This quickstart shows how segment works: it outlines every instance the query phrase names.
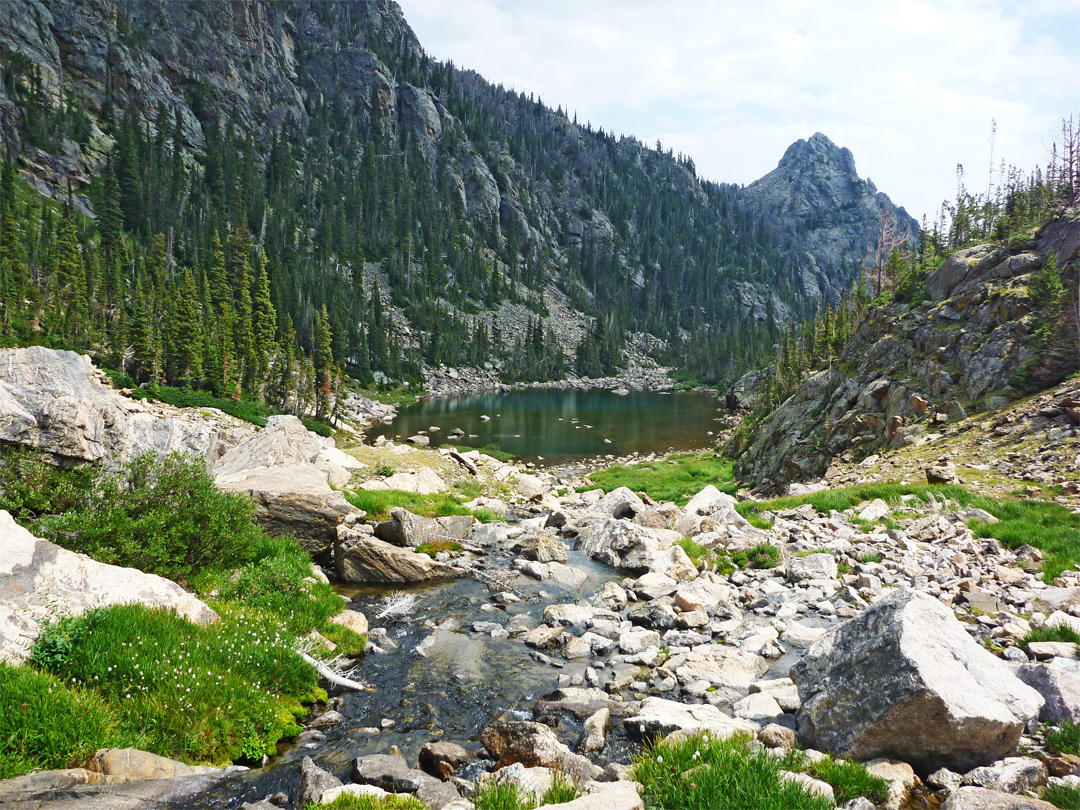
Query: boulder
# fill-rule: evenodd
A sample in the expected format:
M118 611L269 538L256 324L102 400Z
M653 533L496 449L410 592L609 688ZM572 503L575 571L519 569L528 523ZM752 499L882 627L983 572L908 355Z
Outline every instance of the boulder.
M379 481L369 481L361 485L361 489L370 490L396 490L423 495L431 495L445 491L448 487L443 478L434 470L430 468L423 468L419 470L395 473Z
M434 518L428 518L416 515L400 507L390 509L391 519L377 524L374 528L374 533L377 538L404 548L414 548L424 543L439 541L455 542L463 540L469 533L475 521L470 515L456 515Z
M945 461L939 461L927 466L925 470L926 477L928 484L950 484L957 482L957 477L955 465L951 462Z
M557 538L548 532L540 530L524 536L516 541L512 547L513 550L519 552L525 559L542 563L551 562L566 562L568 558L568 552L566 546Z
M187 807L200 806L200 798L226 776L226 771L220 770L166 779L151 779L132 782L119 777L106 775L83 768L36 772L0 781L0 807L41 809L50 808L108 810L112 808L128 808Z
M1046 801L983 788L966 786L951 794L942 806L940 810L1057 810L1056 806Z
M962 771L997 760L1014 749L1025 723L1039 711L1043 702L1038 693L1017 679L1004 663L981 647L945 605L926 594L898 589L879 600L862 614L828 631L790 671L803 702L797 716L800 735L821 750L863 760L883 755L900 759L926 772L943 766Z
M217 621L217 614L201 601L170 580L134 569L104 564L36 537L15 522L8 512L0 510L0 659L15 664L24 663L42 625L58 615L77 616L91 608L120 604L137 603L156 608L167 608L200 625Z
M94 367L89 356L39 347L0 349L0 442L35 447L57 456L118 466L147 453L163 454L180 452L212 462L254 431L252 427L219 413L211 419L202 415L203 409L182 409L125 398L112 388L105 374Z
M886 502L880 498L876 498L860 511L858 515L858 519L864 521L872 522L880 520L885 517L891 512L890 508Z
M760 656L733 647L716 644L708 644L696 647L684 655L675 670L676 675L683 686L706 680L711 686L730 688L740 690L747 690L768 671L768 662Z
M548 490L541 479L533 475L523 473L518 475L515 490L523 499L530 501L539 501Z
M458 578L469 575L466 570L434 560L427 555L415 552L358 532L346 532L335 545L335 568L338 578L345 582L362 583L399 583Z
M838 572L838 566L834 556L828 553L816 553L805 556L792 558L788 565L787 574L789 581L794 582L817 579L835 579Z
M716 487L710 484L697 493L686 505L683 509L685 513L692 515L707 515L721 509L734 508L737 502L735 498L719 491Z
M1045 702L1039 714L1040 721L1054 723L1065 721L1076 723L1080 722L1080 675L1061 668L1040 664L1024 664L1017 671L1017 677L1040 694Z
M589 556L611 566L624 568L633 573L641 574L657 569L659 562L669 562L662 558L664 551L672 547L682 536L676 531L643 527L624 520L610 518L589 523L580 531L575 541L575 546ZM666 572L665 565L662 572Z
M420 770L408 767L404 757L398 754L375 754L355 759L352 777L358 783L372 785L392 793L416 793L423 784L440 781L434 777Z
M586 785L587 793L569 802L544 805L548 810L644 810L645 805L638 793L634 783L627 781L593 782Z
M469 761L471 757L468 751L460 745L452 742L442 741L424 743L419 753L419 766L426 772L443 780L449 779L457 769Z
M606 742L606 738L611 729L611 710L605 707L599 709L585 720L581 736L577 745L578 750L585 754L597 753L603 749Z
M342 781L329 772L315 765L311 757L304 757L301 761L299 773L300 782L297 803L301 807L305 807L310 803L318 804L322 799L324 792L342 785Z
M1039 760L1029 757L1010 757L991 765L975 768L963 776L962 785L979 787L1009 793L1022 793L1033 792L1047 784L1049 775L1045 764Z
M219 771L211 767L190 765L135 748L113 749L99 749L86 765L86 770L124 781L137 781L157 779L169 779Z
M757 724L749 720L733 718L722 713L717 707L710 704L687 704L656 697L647 697L642 701L639 714L626 718L623 722L624 728L632 736L643 739L651 739L657 736L665 736L676 731L682 731L690 734L705 732L724 739L739 733L755 736L759 728Z
M606 495L599 501L588 508L589 512L600 514L617 519L632 519L635 515L646 511L646 506L638 495L626 487L619 487Z
M597 778L603 771L584 757L573 753L568 747L559 741L555 734L548 726L536 722L507 720L499 718L481 732L481 741L500 767L519 762L528 767L539 766L558 769L578 783Z
M369 628L369 623L367 618L361 611L348 609L332 617L330 621L343 627L347 628L360 635L367 635Z

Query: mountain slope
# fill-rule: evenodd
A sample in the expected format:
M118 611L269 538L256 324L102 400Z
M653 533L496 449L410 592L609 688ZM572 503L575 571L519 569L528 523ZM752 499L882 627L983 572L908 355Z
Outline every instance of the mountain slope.
M804 316L848 286L873 248L865 242L886 205L867 196L850 160L829 166L837 188L853 188L860 205L813 190L762 181L747 190L700 180L691 160L578 125L563 113L451 65L429 61L396 4L385 0L215 3L21 0L0 6L0 133L27 181L62 198L71 186L83 211L120 207L125 229L135 237L125 264L153 251L154 234L166 234L167 266L192 268L198 290L213 286L212 232L241 234L236 246L226 239L227 264L236 265L235 251L266 255L279 341L288 341L285 315L293 320L302 349L311 352L319 307L327 306L335 359L351 373L415 374L420 365L493 363L508 378L558 377L577 348L577 371L595 376L619 365L628 332L646 332L670 342L666 359L710 378L733 376L768 357L784 319ZM827 237L788 238L789 219L809 203L829 225ZM134 316L134 289L130 285L96 306ZM208 341L215 313L200 307ZM244 308L232 274L233 315ZM167 332L168 313L155 312L156 330ZM101 334L85 337L85 349L110 340Z

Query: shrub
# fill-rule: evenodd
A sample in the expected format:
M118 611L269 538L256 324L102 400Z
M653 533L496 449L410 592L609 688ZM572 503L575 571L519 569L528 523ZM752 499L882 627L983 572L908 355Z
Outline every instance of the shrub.
M74 766L89 758L96 750L110 744L111 733L116 721L105 701L91 690L67 687L54 675L37 671L27 666L15 668L0 660L0 780L38 769L54 769Z
M884 556L879 552L868 552L859 555L857 559L858 562L863 564L874 563L880 563Z
M541 805L566 803L574 800L582 795L573 781L560 771L556 770L552 773L553 779L552 784L540 800Z
M767 569L776 567L780 560L780 548L767 543L761 543L732 555L733 562L743 568Z
M333 427L325 422L311 418L305 417L301 419L302 424L309 430L323 437L331 437L333 434Z

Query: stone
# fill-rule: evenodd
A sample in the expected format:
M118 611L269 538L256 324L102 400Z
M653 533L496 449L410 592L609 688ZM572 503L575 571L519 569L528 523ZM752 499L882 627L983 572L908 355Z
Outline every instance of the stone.
M835 804L835 796L833 788L826 782L814 778L806 773L795 773L781 769L778 773L781 781L794 783L810 794L822 797L831 804Z
M645 511L646 507L639 496L626 487L620 487L605 495L600 501L588 507L589 512L601 514L617 519L631 519L637 514Z
M445 781L450 778L457 769L471 760L471 756L467 750L459 744L447 741L426 742L421 748L419 754L419 765L424 771Z
M339 579L353 583L400 583L459 578L469 575L464 569L434 560L427 555L397 546L356 531L349 531L335 545L335 570Z
M964 776L946 768L940 768L926 776L926 784L935 789L946 791L948 793L953 793L960 787Z
M197 625L217 622L217 614L197 598L169 580L134 569L105 564L36 537L17 523L8 512L0 510L0 659L15 665L25 662L42 626L58 615L77 616L91 608L120 604L137 603L153 608L171 609Z
M1056 810L1056 806L1048 802L1037 799L1000 792L979 787L965 786L951 794L942 806L940 810Z
M633 782L626 781L592 782L586 785L587 793L569 802L544 805L548 810L644 810L645 806Z
M899 808L905 804L910 790L919 784L919 780L911 766L907 763L888 759L876 759L865 763L867 772L871 775L882 779L888 783L889 788L886 806L892 808Z
M1004 663L981 647L945 605L928 595L912 591L897 590L882 598L860 615L828 631L790 671L803 701L797 716L800 735L820 749L838 755L860 759L884 756L900 759L926 772L943 766L962 771L997 760L1015 748L1025 723L1042 708L1042 696L1016 678Z
M113 749L104 748L98 750L86 765L86 770L124 781L136 781L158 779L169 779L206 773L218 772L219 769L203 766L194 766L135 748Z
M1027 652L1038 661L1047 661L1058 657L1072 659L1078 658L1076 644L1072 642L1029 642L1026 646Z
M481 773L477 779L477 787L482 787L491 783L502 785L513 784L519 796L538 802L551 788L554 778L551 768L538 766L534 767L527 767L519 762L515 762L489 773Z
M707 515L720 509L734 508L737 502L735 498L719 491L716 487L710 484L705 487L690 499L690 501L682 508L685 513L693 515Z
M361 611L348 609L330 618L331 622L346 628L360 635L367 635L369 628L369 623L366 617Z
M539 501L547 491L547 488L539 478L533 475L522 473L518 475L515 490L521 497L528 501Z
M369 797L377 799L391 795L391 793L374 785L366 784L347 784L340 787L327 789L323 794L322 801L325 804L330 804L343 795L361 797Z
M461 795L456 786L449 782L434 780L434 781L422 783L414 795L421 802L433 810L440 810L461 800Z
M704 681L715 687L726 687L739 690L748 690L751 684L760 679L768 671L768 662L760 656L728 646L715 644L708 644L695 647L683 657L682 661L674 670L681 684L687 685L695 682Z
M1 807L70 810L89 808L96 810L128 810L133 808L170 806L179 807L199 807L201 797L227 776L225 771L215 769L209 772L165 779L151 779L133 782L81 768L37 772L0 781L0 803ZM73 797L69 802L61 797Z
M791 558L787 570L787 576L790 582L799 582L816 579L835 579L838 572L837 562L834 556L828 553L815 553L804 556Z
M732 710L735 717L749 720L763 724L771 723L784 712L777 701L770 694L763 692L750 694L740 699L733 705Z
M616 611L621 610L627 606L628 598L626 591L617 584L609 581L605 583L595 600L597 606Z
M639 575L655 570L666 573L671 561L664 557L664 552L674 546L682 536L676 531L643 527L627 521L609 518L590 523L581 530L575 540L575 546L588 556L608 565L626 569L631 573Z
M777 748L787 750L795 748L797 744L797 738L794 730L785 726L774 723L770 723L759 731L758 737L759 741L770 748Z
M1025 664L1020 666L1016 673L1020 680L1037 691L1045 701L1038 718L1043 722L1058 723L1065 721L1076 723L1080 722L1080 675L1060 668L1041 664Z
M642 652L650 647L659 647L661 642L660 634L653 630L635 628L622 633L619 638L618 643L619 648L624 654L634 655Z
M577 783L598 778L602 770L587 759L570 751L568 747L560 742L554 733L548 726L536 722L507 720L499 718L484 729L480 738L486 749L496 760L499 768L518 761L527 767L539 766L560 769Z
M562 643L562 636L565 630L561 627L552 627L542 624L537 627L525 633L522 637L522 641L529 646L534 648L550 650L558 648Z
M425 467L415 471L406 471L395 473L378 481L367 481L360 485L360 489L369 490L398 490L423 495L432 495L445 491L448 487L444 479L433 469Z
M304 757L301 761L299 772L299 788L297 804L302 807L310 803L320 803L325 791L342 785L341 781L331 773L315 765L311 757Z
M1029 757L1010 757L990 765L976 768L964 775L962 785L978 787L1009 793L1020 793L1033 792L1048 783L1048 772L1046 766L1040 760Z
M583 726L582 734L576 748L583 754L593 754L603 750L607 736L611 729L611 710L605 707L598 710L587 718Z
M538 531L515 540L511 550L518 551L525 559L542 563L553 562L560 562L565 563L568 559L568 553L566 545L553 535L545 531Z
M955 465L951 462L944 461L940 461L926 467L925 470L926 479L929 484L950 484L957 482L957 477Z
M858 513L858 519L864 521L872 522L880 520L888 515L891 511L889 506L884 500L877 498L872 501Z
M639 577L632 587L640 599L649 600L674 593L679 585L678 581L664 573L656 572L650 572Z
M648 696L641 703L639 713L624 720L623 725L627 732L636 738L651 739L657 736L665 736L676 731L691 733L707 732L723 739L742 733L755 737L759 727L757 723L744 719L730 717L711 704L686 704L661 698Z
M467 537L475 522L470 515L456 515L434 518L428 518L416 515L400 507L390 509L391 520L375 524L374 533L376 537L389 543L406 548L413 548L424 543L441 541L456 542L463 540Z
M434 777L418 769L409 768L403 756L397 754L373 754L354 760L353 777L359 783L373 785L392 793L415 793L423 784L440 781Z

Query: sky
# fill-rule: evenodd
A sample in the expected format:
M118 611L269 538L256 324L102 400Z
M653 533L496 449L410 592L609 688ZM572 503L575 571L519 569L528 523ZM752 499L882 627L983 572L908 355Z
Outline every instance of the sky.
M935 216L943 200L956 198L957 164L963 164L966 188L985 193L991 179L998 180L1001 160L1025 170L1046 165L1063 116L1080 111L1080 0L644 0L399 0L407 19L430 56L479 72L489 81L537 96L602 129L691 156L702 178L745 185L772 170L791 143L819 131L854 153L857 170L916 218ZM991 130L996 123L991 164Z

